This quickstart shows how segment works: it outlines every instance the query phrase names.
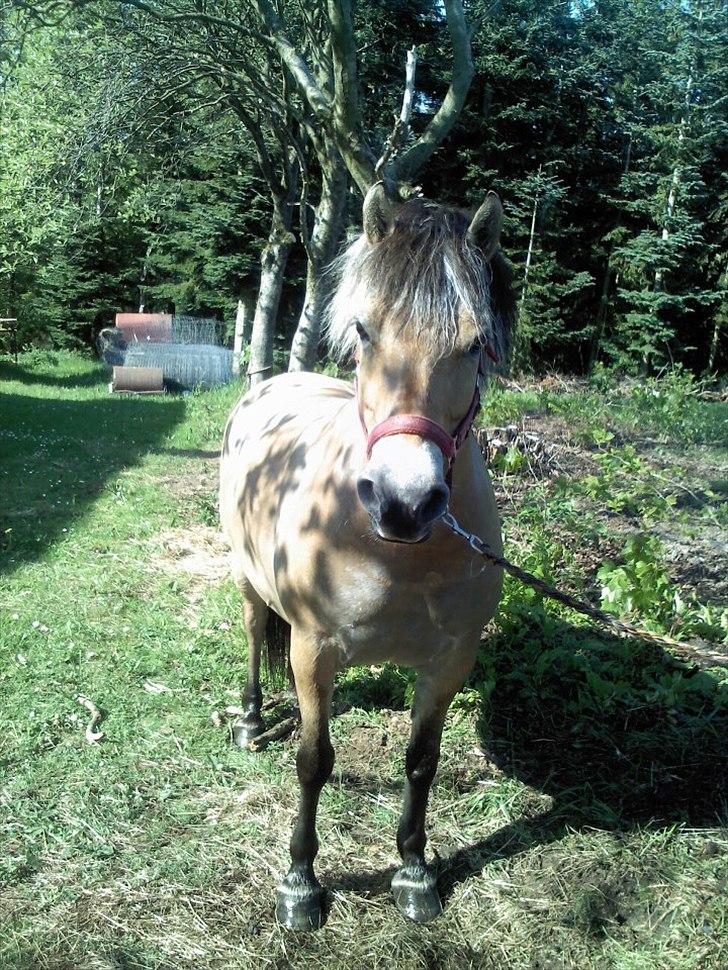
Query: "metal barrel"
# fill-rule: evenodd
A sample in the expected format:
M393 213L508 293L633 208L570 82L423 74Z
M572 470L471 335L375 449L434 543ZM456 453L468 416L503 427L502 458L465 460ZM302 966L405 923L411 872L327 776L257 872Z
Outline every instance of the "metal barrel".
M114 366L112 380L110 388L114 393L164 393L163 375L161 367L136 367Z

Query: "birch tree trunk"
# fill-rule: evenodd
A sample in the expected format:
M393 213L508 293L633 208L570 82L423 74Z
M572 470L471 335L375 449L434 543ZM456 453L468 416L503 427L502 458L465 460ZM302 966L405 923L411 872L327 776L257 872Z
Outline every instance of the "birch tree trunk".
M528 288L529 276L533 259L538 212L542 189L541 177L542 167L540 165L535 182L535 189L527 250L523 273L522 286L518 307L519 317L522 321ZM514 352L514 361L521 367L530 365L531 351L531 340L526 327L518 327Z
M525 301L527 290L529 273L533 255L538 206L541 188L540 183L541 165L538 172L538 180L534 200L527 253L525 263L521 297L519 310L522 311Z
M249 384L252 388L273 375L273 351L275 330L288 256L295 240L290 230L291 220L291 207L286 204L274 213L268 239L261 256L261 276L251 335L251 350L248 370Z
M714 371L718 354L718 349L720 344L721 320L717 317L715 318L709 351L708 365L707 369L710 374Z
M239 377L241 366L241 359L243 351L244 341L244 334L246 327L246 308L243 301L239 299L237 309L234 334L233 359L232 369L234 377Z
M690 100L693 84L692 74L687 81L684 112L679 123L675 165L673 169L671 182L663 225L661 233L661 240L666 243L670 234L670 224L675 212L678 191L680 186L682 157L687 125L689 118ZM664 280L664 270L658 267L655 272L654 290L658 291L662 289Z
M323 313L326 299L326 289L323 277L324 270L334 254L341 235L347 194L347 181L346 172L340 164L335 164L324 172L321 194L315 214L314 225L307 248L308 259L304 302L292 344L288 371L312 370L316 361L317 350L321 335Z
M722 325L725 320L723 307L726 305L725 296L722 307L716 309L709 350L707 370L713 373L718 357L718 351L720 343ZM722 288L725 290L728 285L728 263L727 261L722 276Z
M144 313L146 302L146 284L148 273L149 262L153 248L153 241L150 239L146 249L140 276L139 288L139 313Z

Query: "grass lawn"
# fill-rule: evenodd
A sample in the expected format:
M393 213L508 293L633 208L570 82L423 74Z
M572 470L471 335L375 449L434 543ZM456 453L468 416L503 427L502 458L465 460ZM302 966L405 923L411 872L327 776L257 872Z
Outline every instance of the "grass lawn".
M341 676L332 731L338 762L320 803L318 876L331 892L329 921L317 935L286 934L273 921L274 884L287 869L287 843L296 808L295 737L252 755L230 744L227 707L236 703L246 660L239 602L216 526L217 446L236 388L185 397L128 399L108 395L106 370L81 356L63 353L0 363L0 966L4 970L206 970L210 968L432 968L722 970L728 965L728 671L700 670L648 644L603 637L571 614L508 582L501 615L487 632L475 673L453 706L429 813L430 850L438 859L445 914L427 927L405 923L394 908L387 885L398 859L395 846L412 684L406 670L358 669ZM598 386L551 380L489 391L483 421L505 441L493 463L510 557L527 568L600 602L653 629L721 644L727 633L726 404L701 401L680 378L644 385ZM89 715L77 695L92 699L103 712L98 744L84 738Z

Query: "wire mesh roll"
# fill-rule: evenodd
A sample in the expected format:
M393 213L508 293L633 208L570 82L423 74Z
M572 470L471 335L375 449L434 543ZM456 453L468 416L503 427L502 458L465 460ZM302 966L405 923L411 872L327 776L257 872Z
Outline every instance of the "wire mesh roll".
M172 320L172 333L171 342L181 344L192 344L222 345L224 336L224 324L217 320L202 318L186 315L175 315Z
M210 345L134 343L127 348L125 362L126 367L156 367L161 369L166 386L172 390L208 389L230 382L233 377L232 363L234 354L229 349Z

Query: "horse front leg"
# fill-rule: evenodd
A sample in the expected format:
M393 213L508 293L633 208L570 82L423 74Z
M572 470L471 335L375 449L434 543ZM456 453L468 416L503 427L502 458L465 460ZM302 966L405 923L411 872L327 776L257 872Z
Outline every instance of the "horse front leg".
M412 730L405 761L406 777L403 810L397 834L397 846L404 864L394 875L391 884L395 902L401 913L410 919L423 923L432 920L443 911L437 887L435 870L425 862L426 833L425 828L426 811L430 789L438 765L443 727L450 704L472 666L475 651L471 649L444 668L424 671L418 674L412 711Z
M291 929L302 930L318 929L323 923L323 889L315 877L313 865L318 849L316 830L316 815L320 794L333 769L335 754L329 738L330 705L336 666L336 655L326 649L318 637L304 634L293 628L291 643L291 661L301 717L301 739L296 761L300 790L299 810L290 844L291 866L277 893L276 917L281 924Z

